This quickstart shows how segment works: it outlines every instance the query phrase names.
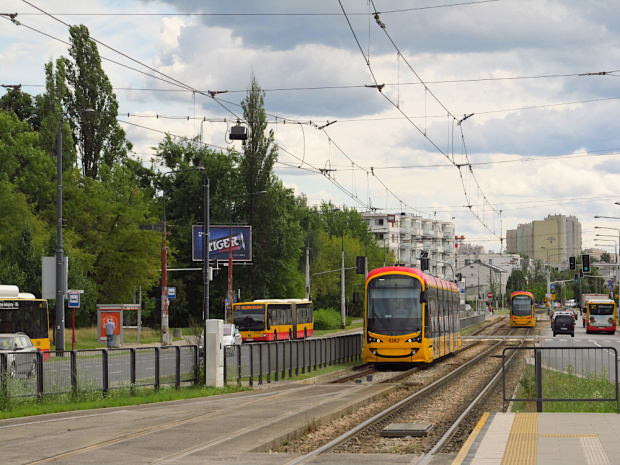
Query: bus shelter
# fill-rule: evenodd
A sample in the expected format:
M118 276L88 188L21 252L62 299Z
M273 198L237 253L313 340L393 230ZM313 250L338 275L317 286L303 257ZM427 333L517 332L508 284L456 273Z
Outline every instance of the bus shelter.
M139 311L140 308L138 304L102 304L97 306L97 324L100 344L101 343L106 345L107 339L104 325L109 321L113 322L114 328L113 347L121 347L123 344L123 316L125 311Z

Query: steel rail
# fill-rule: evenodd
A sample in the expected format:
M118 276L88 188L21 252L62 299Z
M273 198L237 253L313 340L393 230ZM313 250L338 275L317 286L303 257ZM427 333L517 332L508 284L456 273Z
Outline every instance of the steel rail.
M405 409L411 404L428 393L440 387L464 371L485 358L498 347L504 343L500 341L473 359L457 368L440 379L402 400L335 439L330 442L311 452L287 462L286 465L296 465L306 463L310 460L320 455L341 445L357 435L364 430L368 429Z

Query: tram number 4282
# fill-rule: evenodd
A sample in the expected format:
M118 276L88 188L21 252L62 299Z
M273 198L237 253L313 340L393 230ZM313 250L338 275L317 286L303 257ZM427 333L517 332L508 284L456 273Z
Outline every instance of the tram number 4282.
M397 338L389 338L388 341L390 343L399 343L399 339Z

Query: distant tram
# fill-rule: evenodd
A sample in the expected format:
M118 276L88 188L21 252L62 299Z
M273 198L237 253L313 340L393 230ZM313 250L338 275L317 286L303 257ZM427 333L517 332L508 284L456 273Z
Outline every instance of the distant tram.
M384 365L421 362L427 363L461 348L458 289L455 283L428 275L417 269L408 267L393 266L374 269L368 275L365 285L366 290L363 359L365 363Z
M510 327L534 327L535 323L534 304L535 300L532 293L523 291L512 292L511 298L510 321Z

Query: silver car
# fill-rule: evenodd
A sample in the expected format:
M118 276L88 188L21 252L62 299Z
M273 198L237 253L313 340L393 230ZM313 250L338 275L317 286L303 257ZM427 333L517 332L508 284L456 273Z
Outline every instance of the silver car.
M11 378L15 378L20 374L24 374L30 377L35 377L37 370L37 360L35 354L37 350L30 339L26 334L22 333L6 334L0 334L0 354L6 354L8 371Z

